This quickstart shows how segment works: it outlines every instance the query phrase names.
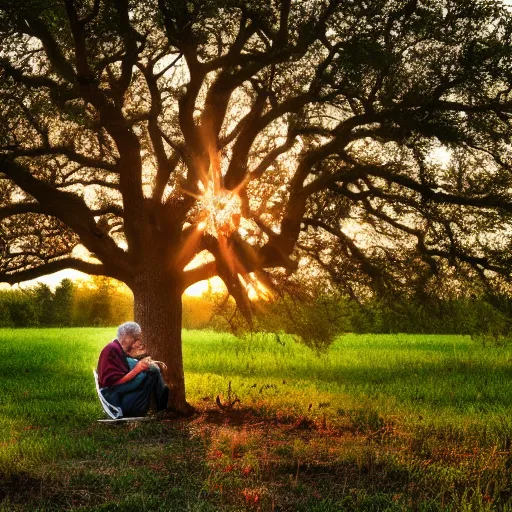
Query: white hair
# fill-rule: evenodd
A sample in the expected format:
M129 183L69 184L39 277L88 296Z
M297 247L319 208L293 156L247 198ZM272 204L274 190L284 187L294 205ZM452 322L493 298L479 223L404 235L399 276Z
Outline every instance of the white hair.
M120 338L125 335L131 336L135 338L140 337L142 332L141 328L139 324L135 322L125 322L118 327L117 333L117 337Z

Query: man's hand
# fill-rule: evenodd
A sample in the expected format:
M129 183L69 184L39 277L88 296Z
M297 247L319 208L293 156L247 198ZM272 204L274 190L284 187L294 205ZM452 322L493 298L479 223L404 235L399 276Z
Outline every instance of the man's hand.
M114 385L118 385L123 384L133 379L140 373L149 369L150 368L151 358L147 357L142 359L124 376L114 383Z
M150 367L151 361L151 357L147 357L140 360L135 367L137 369L137 373L140 373L149 369Z

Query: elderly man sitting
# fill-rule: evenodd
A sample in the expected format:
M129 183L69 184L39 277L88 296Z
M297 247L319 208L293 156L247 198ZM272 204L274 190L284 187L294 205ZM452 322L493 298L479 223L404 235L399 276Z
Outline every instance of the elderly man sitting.
M165 385L158 367L149 357L137 360L129 356L141 348L141 342L142 332L140 326L134 322L127 322L118 327L117 338L104 347L99 357L97 370L100 388L105 399L113 405L121 408L124 417L135 417L145 415L149 409L151 394L155 395L157 411L166 409L169 395L169 388Z

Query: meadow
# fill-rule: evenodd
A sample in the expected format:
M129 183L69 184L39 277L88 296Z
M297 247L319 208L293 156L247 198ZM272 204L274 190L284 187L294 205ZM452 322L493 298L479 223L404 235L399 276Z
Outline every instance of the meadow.
M198 414L188 419L107 425L95 421L104 417L96 396L92 374L100 349L115 336L115 329L0 329L0 511L95 510L107 511L158 510L196 511L235 510L288 511L449 511L512 510L512 346L485 345L466 336L403 335L342 335L323 355L287 338L256 334L242 340L228 334L200 331L184 331L184 354L188 399L198 410ZM222 410L214 403L219 394Z

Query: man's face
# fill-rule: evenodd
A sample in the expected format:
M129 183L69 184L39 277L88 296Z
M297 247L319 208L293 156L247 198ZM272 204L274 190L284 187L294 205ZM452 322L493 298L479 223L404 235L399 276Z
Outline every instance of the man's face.
M138 350L143 347L142 338L142 334L132 335L127 334L123 336L119 340L123 347L127 351Z
M142 339L141 335L139 335L131 338L133 341L130 347L130 350L141 350L143 347Z

